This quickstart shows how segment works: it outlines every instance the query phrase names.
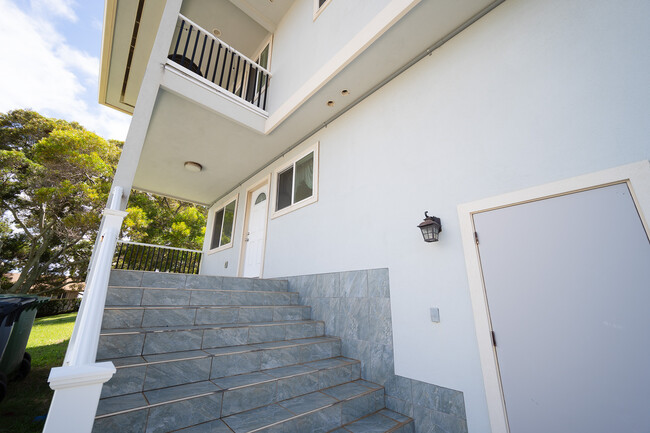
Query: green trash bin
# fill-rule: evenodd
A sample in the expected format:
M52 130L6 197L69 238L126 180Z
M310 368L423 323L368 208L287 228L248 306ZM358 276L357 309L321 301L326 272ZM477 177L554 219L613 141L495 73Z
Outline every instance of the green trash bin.
M4 349L0 358L0 401L4 396L4 392L8 377L15 374L18 378L24 378L29 372L31 368L31 356L25 351L31 331L36 315L38 306L50 299L42 297L26 295L6 295L0 295L0 303L5 302L11 302L19 305L14 314L17 314L13 321L13 326L10 331Z

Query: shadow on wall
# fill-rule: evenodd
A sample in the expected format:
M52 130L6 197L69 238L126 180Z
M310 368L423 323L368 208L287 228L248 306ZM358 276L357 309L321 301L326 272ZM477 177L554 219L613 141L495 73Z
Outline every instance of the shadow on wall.
M389 282L389 271L385 269L378 269L287 277L290 291L300 293L300 304L311 306L313 319L325 321L326 334L341 337L343 356L360 360L362 367L362 378L385 386L386 407L411 417L415 420L416 432L421 433L442 430L449 433L467 433L467 427L464 400L462 392L394 375L394 364Z

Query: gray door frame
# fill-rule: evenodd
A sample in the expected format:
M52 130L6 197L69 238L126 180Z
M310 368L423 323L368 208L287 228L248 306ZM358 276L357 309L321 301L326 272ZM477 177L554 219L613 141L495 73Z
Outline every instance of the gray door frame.
M650 215L650 160L631 164L509 193L464 204L458 205L458 213L476 332L487 403L492 433L509 433L507 418L495 350L492 344L491 325L479 254L475 238L475 229L473 219L474 214L525 203L621 183L627 184L647 235L650 237L650 226L646 217Z

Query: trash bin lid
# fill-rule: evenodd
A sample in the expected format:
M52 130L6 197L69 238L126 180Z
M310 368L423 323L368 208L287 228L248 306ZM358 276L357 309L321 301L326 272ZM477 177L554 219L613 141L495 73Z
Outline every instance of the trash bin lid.
M37 300L37 297L31 296L14 296L0 295L0 324L11 325L18 317L25 307Z

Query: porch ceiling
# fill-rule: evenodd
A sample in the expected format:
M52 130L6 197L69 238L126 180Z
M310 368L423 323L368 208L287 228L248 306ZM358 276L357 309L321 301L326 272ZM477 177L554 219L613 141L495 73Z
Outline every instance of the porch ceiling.
M269 133L265 135L247 128L196 103L165 90L160 89L134 181L135 188L204 204L210 204L232 190L247 177L263 167L303 138L365 97L368 92L436 43L448 37L481 12L500 2L492 0L446 0L442 1L423 1L307 100L301 106ZM193 174L183 168L184 161L196 161L203 165L203 172ZM341 96L341 89L348 89L351 95ZM329 100L335 101L334 107L326 106Z

